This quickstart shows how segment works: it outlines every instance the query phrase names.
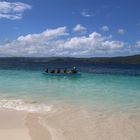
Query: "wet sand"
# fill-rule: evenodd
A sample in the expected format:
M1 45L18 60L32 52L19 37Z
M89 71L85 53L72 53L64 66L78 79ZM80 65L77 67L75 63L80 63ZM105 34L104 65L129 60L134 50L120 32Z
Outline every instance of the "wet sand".
M104 113L104 112L77 107L71 106L64 106L62 107L58 107L52 110L47 113L33 113L3 109L0 110L0 139L5 140L61 140L140 140L140 114L130 114L119 112L113 113L115 112L108 112Z

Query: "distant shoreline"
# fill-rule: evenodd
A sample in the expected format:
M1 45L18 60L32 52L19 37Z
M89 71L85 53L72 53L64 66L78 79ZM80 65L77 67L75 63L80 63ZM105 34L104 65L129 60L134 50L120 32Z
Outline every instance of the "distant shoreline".
M44 62L44 63L46 62L57 63L55 62L60 63L64 62L67 63L73 62L76 63L92 63L90 64L100 63L111 64L109 63L118 64L140 64L140 55L134 55L130 56L125 56L109 57L96 57L84 58L68 57L0 57L0 62L12 61L27 62L41 62L39 63Z

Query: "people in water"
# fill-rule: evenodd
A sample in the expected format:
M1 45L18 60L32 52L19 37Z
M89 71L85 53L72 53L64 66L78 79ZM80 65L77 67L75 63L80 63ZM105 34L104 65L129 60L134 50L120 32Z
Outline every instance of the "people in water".
M64 70L58 69L54 69L49 72L49 70L47 69L44 71L47 73L54 73L58 74L62 73L67 74L75 74L79 72L77 71L76 67L73 67L73 69L69 71L65 68Z

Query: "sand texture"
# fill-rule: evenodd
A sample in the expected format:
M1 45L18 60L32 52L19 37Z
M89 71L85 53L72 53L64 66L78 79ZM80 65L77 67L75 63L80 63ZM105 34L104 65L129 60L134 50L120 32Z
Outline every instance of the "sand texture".
M49 112L45 114L38 113L33 113L3 109L0 110L0 139L3 140L140 140L140 114L126 114L122 113L104 112L100 112L93 110L87 110L76 107L64 106L56 108Z

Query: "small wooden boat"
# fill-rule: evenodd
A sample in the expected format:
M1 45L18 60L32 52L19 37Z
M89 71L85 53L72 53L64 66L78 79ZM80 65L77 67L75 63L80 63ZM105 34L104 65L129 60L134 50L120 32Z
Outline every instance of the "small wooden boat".
M50 70L50 72L47 68L44 73L45 74L51 76L81 76L81 73L78 72L78 69L77 71L75 67L71 70L65 70L67 69L63 70L58 69L56 70Z
M49 76L63 76L61 77L68 76L81 76L81 73L74 73L76 74L68 73L43 73Z

